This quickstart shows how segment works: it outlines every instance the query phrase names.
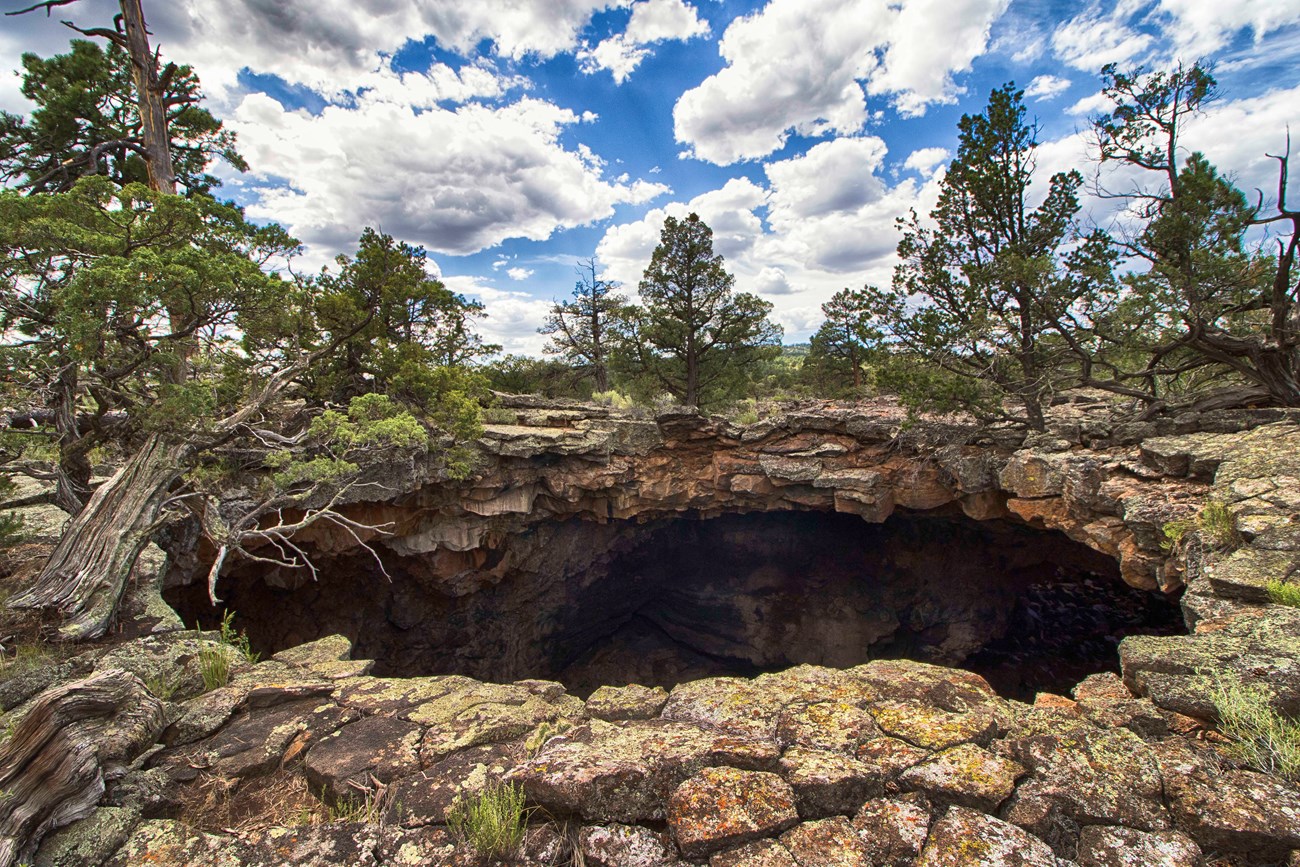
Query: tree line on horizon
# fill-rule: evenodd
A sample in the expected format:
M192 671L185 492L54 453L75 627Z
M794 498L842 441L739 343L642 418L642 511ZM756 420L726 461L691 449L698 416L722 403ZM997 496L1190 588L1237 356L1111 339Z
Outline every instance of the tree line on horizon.
M740 291L699 215L667 219L633 302L588 259L570 298L555 302L542 332L550 338L550 359L502 358L475 328L486 310L429 275L425 250L366 227L356 252L311 275L292 270L297 241L278 225L254 225L236 205L217 199L213 160L245 169L234 136L204 108L196 72L151 52L140 0L124 0L114 29L91 29L57 57L23 56L23 92L36 106L27 118L0 112L0 366L10 428L0 432L0 476L28 475L50 485L45 497L70 515L67 529L33 585L8 604L59 612L65 639L93 638L107 630L138 552L164 527L187 522L218 552L208 582L214 606L223 562L247 556L295 569L311 565L287 539L312 521L382 536L383 526L358 527L334 507L377 449L423 449L453 479L473 472L471 449L494 390L679 403L711 410L748 397L897 395L912 411L960 411L1043 429L1045 408L1064 390L1080 386L1108 391L1148 414L1185 406L1300 405L1295 263L1300 216L1286 201L1289 152L1280 155L1277 213L1264 213L1200 154L1181 155L1183 121L1215 97L1215 79L1200 65L1163 72L1102 70L1103 91L1115 108L1094 123L1100 161L1126 165L1151 181L1123 194L1136 225L1116 234L1081 224L1078 170L1052 176L1041 204L1031 206L1038 132L1013 84L993 91L983 112L960 119L958 148L932 213L901 218L900 261L891 286L842 290L823 306L824 322L805 349L784 348L768 302ZM222 508L224 488L252 472L261 480L249 507L236 515ZM1275 224L1275 246L1248 244L1252 229Z

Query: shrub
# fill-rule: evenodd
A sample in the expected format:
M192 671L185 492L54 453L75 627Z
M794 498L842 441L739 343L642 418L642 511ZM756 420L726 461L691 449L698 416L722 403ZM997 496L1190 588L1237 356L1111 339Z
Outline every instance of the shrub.
M1203 537L1218 549L1229 549L1239 547L1242 541L1236 522L1235 516L1224 503L1211 500L1205 504L1197 519L1198 527Z
M201 651L199 658L200 671L204 684L205 692L226 686L229 682L230 668L230 660L224 647L209 647Z
M1300 607L1300 584L1293 584L1278 580L1270 580L1265 587L1270 602L1291 607Z
M484 856L495 858L509 857L523 842L527 816L523 789L512 784L500 785L489 784L481 793L469 799L456 802L449 810L446 818L449 831Z
M483 422L491 424L513 425L518 422L518 413L506 407L490 407L483 410Z
M602 392L597 392L593 393L591 398L594 403L616 409L629 409L635 404L631 397L622 394L616 390L609 390Z
M1261 687L1252 687L1217 676L1205 679L1208 691L1220 720L1219 729L1231 742L1228 747L1230 754L1244 764L1264 772L1276 774L1289 780L1300 780L1300 722L1283 716L1273 709L1269 702L1269 693Z

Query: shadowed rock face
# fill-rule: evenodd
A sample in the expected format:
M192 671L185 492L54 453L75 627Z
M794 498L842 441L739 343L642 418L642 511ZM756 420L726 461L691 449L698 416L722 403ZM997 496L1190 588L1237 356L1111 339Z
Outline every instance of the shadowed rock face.
M1157 595L1124 586L1114 560L1056 533L998 520L976 522L954 511L948 514L896 514L878 525L836 512L775 512L598 524L575 520L543 526L452 558L386 557L387 581L372 560L351 556L326 562L317 583L288 590L255 580L233 581L221 591L260 650L273 651L334 632L347 634L382 673L391 675L460 674L491 680L558 679L584 696L603 684L638 683L670 687L685 680L714 675L749 675L805 663L847 668L875 658L905 657L948 664L973 662L1008 694L1030 698L1036 690L1064 690L1088 673L1117 669L1116 643L1127 633L1166 633L1181 625L1176 607ZM459 596L446 590L462 582L482 588Z

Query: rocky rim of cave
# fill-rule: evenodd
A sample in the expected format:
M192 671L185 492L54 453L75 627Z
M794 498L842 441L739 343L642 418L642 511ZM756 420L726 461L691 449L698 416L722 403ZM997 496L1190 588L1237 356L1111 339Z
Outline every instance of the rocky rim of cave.
M999 697L978 675L919 662L880 660L842 670L809 665L751 678L708 677L672 688L601 687L584 702L550 680L490 683L463 676L375 677L345 636L329 636L283 650L257 665L236 663L228 686L204 693L198 663L203 649L221 647L212 634L186 631L157 595L163 574L173 596L205 555L179 544L169 567L143 560L127 610L141 634L0 683L1 723L21 738L25 714L45 695L114 676L126 685L118 701L69 723L68 733L94 737L89 763L106 783L93 813L44 837L34 856L22 850L46 829L0 842L0 852L40 865L229 864L474 864L475 853L448 835L447 806L498 780L519 783L536 809L519 863L626 865L1186 865L1300 865L1300 788L1275 776L1233 764L1213 726L1203 672L1215 672L1264 689L1277 711L1300 715L1300 610L1267 603L1266 582L1290 579L1300 560L1300 413L1248 411L1138 423L1109 419L1103 403L1081 399L1057 406L1049 433L1031 436L930 420L910 427L892 406L808 406L744 427L680 412L642 420L591 407L515 399L516 424L487 427L479 470L466 483L447 482L414 455L376 465L348 509L369 524L392 522L394 533L371 541L397 556L426 558L445 592L467 594L498 580L511 564L476 555L537 523L802 509L847 512L878 522L895 510L958 510L976 520L1004 519L1057 530L1117 560L1126 583L1182 592L1189 636L1125 638L1120 647L1121 675L1093 675L1064 696L1041 695L1032 705ZM1194 517L1211 501L1234 513L1239 539L1218 547L1193 530L1169 548L1165 526ZM375 805L367 817L300 825L318 794L333 802ZM345 557L355 541L321 533L306 539L321 556ZM163 703L145 689L162 678L176 689ZM292 587L300 576L264 576Z

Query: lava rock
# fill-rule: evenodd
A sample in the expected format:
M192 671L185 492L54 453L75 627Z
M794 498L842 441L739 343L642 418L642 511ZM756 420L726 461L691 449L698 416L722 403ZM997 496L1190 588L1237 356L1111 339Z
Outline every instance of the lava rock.
M793 788L800 818L815 819L841 814L849 814L857 810L868 797L883 794L884 782L881 773L867 764L837 753L791 746L780 759L780 772Z
M1019 867L1058 867L1057 857L1045 843L1015 825L965 807L952 807L936 822L916 863L916 867Z
M1018 763L997 756L973 744L963 744L936 754L925 761L909 769L899 777L899 785L905 789L921 791L938 803L954 803L992 813L1014 791L1016 780L1026 773L1026 769Z
M681 784L669 798L667 819L678 846L686 857L695 858L738 844L778 833L798 821L794 793L788 783L776 774L722 767L706 769Z
M1078 847L1078 860L1080 867L1199 867L1202 851L1191 838L1178 831L1155 832L1149 833L1127 828L1106 826L1088 826L1081 831Z
M786 832L780 839L800 867L873 867L866 848L849 821L842 816L803 823Z
M578 846L587 863L599 867L657 867L679 863L668 835L644 827L613 824L600 826L590 826L582 828L578 835Z
M658 716L668 699L668 692L661 687L650 688L635 684L620 687L602 686L592 693L585 704L585 710L590 717L607 721L652 719Z
M865 803L853 818L852 823L864 844L869 857L876 867L902 867L910 864L921 852L929 833L930 810L918 802L899 799L875 799Z
M334 801L354 796L354 790L369 790L372 777L383 784L420 770L419 748L423 732L419 726L397 718L372 716L350 724L318 741L307 753L304 770L308 781L315 791L323 791Z

